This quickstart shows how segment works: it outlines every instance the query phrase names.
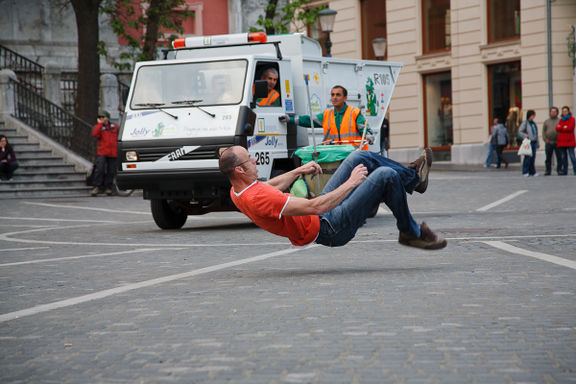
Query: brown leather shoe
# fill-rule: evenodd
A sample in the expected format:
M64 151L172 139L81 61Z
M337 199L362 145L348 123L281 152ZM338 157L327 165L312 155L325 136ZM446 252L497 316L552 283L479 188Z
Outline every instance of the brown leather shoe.
M420 183L415 187L415 191L422 194L426 191L428 184L428 179L429 171L431 167L432 163L433 151L429 148L425 148L422 152L421 156L417 159L408 165L408 169L409 168L415 169L420 179Z
M448 242L443 238L435 234L428 226L424 221L420 226L421 234L419 238L400 233L398 240L400 244L413 247L430 250L435 250L445 248Z

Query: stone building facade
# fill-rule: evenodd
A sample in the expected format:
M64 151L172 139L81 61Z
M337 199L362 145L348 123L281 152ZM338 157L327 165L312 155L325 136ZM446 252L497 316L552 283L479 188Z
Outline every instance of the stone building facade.
M575 88L574 67L568 54L567 38L576 19L576 2L572 0L335 0L331 1L316 1L314 5L327 4L338 12L331 39L333 43L332 54L337 57L360 58L373 58L370 41L376 34L387 39L387 60L404 64L390 106L391 156L402 161L407 161L423 146L432 146L440 158L458 163L482 163L486 155L485 146L493 116L506 121L511 109L524 119L528 108L536 111L536 123L541 127L551 105L575 107ZM550 12L550 24L548 24L548 3Z

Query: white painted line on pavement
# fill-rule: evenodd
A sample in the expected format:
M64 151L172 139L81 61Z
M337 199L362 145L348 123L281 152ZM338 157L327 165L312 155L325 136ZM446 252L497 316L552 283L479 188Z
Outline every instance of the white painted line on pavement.
M40 263L59 261L65 261L78 259L98 257L113 256L118 255L129 254L133 253L146 252L171 249L169 248L143 248L139 249L124 251L114 252L95 254L91 254L65 257L45 259L38 259L26 261L17 262L0 264L0 267L14 266L19 265L24 265ZM172 248L172 250L180 250L185 248ZM33 249L32 247L27 249Z
M480 242L484 242L487 240L493 240L497 239L511 241L519 240L525 238L565 238L576 237L576 233L574 234L561 234L549 235L533 234L529 235L493 236L463 237L445 237L446 240L455 241ZM371 239L367 240L352 240L348 243L380 243L397 242L397 239ZM180 246L182 244L177 244Z
M51 247L31 247L29 248L18 248L4 249L0 249L0 252L13 251L18 251L33 250L44 249L48 249Z
M69 245L98 246L142 247L147 246L165 249L165 248L182 247L206 248L215 247L250 247L266 245L273 246L286 246L290 244L287 241L263 243L262 242L254 243L202 243L184 244L180 243L176 244L143 244L142 242L136 243L127 243L85 242L59 241L23 239L11 237L14 236L50 230L59 230L74 229L84 227L90 227L93 225L76 225L74 226L57 226L26 230L0 234L0 241L14 242L18 243L35 244Z
M525 190L520 190L510 195L492 203L480 208L476 209L476 211L481 212L486 211L513 199L529 191Z
M151 212L147 211L146 212L138 211L120 210L104 208L91 207L81 206L77 206L61 204L53 204L33 202L23 202L23 204L42 206L56 208L61 208L76 209L96 211L104 212L119 213L126 213L144 215L151 215ZM215 217L209 216L211 217L190 215L188 219L203 221L210 220L223 220L227 219L236 218L236 216ZM91 222L97 222L99 221L93 220ZM58 219L54 219L54 221L59 221ZM90 221L89 219L84 221ZM99 222L105 222L104 220Z
M22 202L24 204L49 207L60 208L80 209L85 210L89 210L105 212L118 213L126 213L146 215L150 215L150 212L132 211L112 209L101 208L91 207L76 206L59 204L53 204L33 202Z
M576 262L574 261L547 254L531 251L516 247L500 241L485 241L484 243L493 247L499 249L512 253L516 254L535 258L544 261L550 262L559 265L567 267L572 269L576 269Z
M79 222L100 223L123 223L119 221L90 220L76 219L63 219L47 218L25 217L2 217L2 220L8 219L11 220L37 221L41 221L64 222Z
M131 291L156 285L197 276L234 267L246 264L260 261L300 251L300 248L289 248L283 250L253 257L216 265L198 269L187 272L144 281L98 292L55 302L36 306L21 310L0 315L0 323L20 318L54 310L105 298L111 296ZM313 245L305 249L316 247L318 245Z

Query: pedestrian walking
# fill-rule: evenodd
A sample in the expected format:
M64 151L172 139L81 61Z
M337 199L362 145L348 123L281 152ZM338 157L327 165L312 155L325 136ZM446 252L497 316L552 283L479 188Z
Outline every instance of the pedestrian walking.
M492 163L496 163L496 159L497 160L495 151L496 147L496 143L497 139L494 135L494 131L499 122L498 118L494 118L492 127L490 128L490 132L488 140L488 147L487 156L485 162L485 168L489 168L490 167Z
M98 140L97 151L97 160L94 171L92 196L96 196L100 193L104 193L108 195L112 195L112 187L116 171L117 149L117 141L119 130L119 126L109 121L110 113L104 110L99 113L97 123L92 129L92 136Z
M552 155L554 154L556 158L556 166L557 174L561 173L562 164L561 155L557 147L557 141L558 133L556 130L559 120L558 113L559 111L557 107L551 107L549 113L549 118L544 121L542 131L542 137L545 143L545 176L551 175L552 161L553 160Z
M522 174L525 176L539 176L535 169L535 162L536 152L539 147L538 134L537 124L533 121L536 115L535 110L527 110L526 120L520 125L518 133L522 139L528 138L530 141L532 152L532 156L524 156L522 168Z
M559 175L567 175L568 171L568 155L570 158L572 163L574 175L576 175L576 160L575 149L576 145L575 128L575 120L570 111L569 106L564 106L562 109L562 115L559 120L555 130L558 132L557 147L561 153L562 167L562 171Z
M507 169L509 163L503 160L503 149L508 145L509 141L509 137L508 132L505 126L499 122L499 118L494 118L494 124L490 141L495 146L497 157L497 168L500 168L502 161Z

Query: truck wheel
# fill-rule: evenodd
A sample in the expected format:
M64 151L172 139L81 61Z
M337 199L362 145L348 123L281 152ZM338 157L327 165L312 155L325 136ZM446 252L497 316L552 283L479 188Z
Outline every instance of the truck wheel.
M172 208L167 200L153 199L151 202L151 210L155 223L162 229L179 229L183 226L187 219L187 213L180 210L176 210Z

